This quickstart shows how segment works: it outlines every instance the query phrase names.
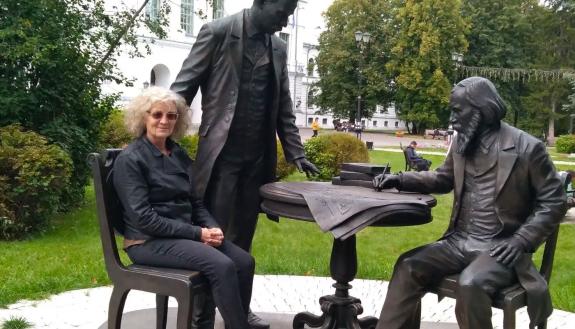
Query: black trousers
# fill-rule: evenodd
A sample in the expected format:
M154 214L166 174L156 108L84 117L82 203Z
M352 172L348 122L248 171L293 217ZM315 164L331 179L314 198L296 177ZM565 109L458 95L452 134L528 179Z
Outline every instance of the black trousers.
M487 329L492 328L491 318L492 314L491 307L492 297L496 291L517 282L517 277L514 269L502 265L489 255L489 249L497 241L484 241L463 237L456 234L443 240L411 250L401 255L396 263L382 311L376 329L415 329L420 328L421 311L421 298L426 294L426 288L437 284L445 276L460 273L455 310L458 323L461 329Z
M263 182L263 155L254 157L239 155L235 156L223 154L216 160L204 202L210 212L218 222L224 233L226 238L249 253L255 232L261 200L259 193L259 189Z
M197 241L182 239L151 239L140 245L131 246L126 250L130 258L134 263L144 265L175 268L182 268L201 272L207 279L211 287L214 302L218 308L227 328L232 329L250 329L247 318L251 297L255 264L253 257L243 250L225 239L221 246L216 248Z
M416 159L418 160L414 161L417 168L417 171L428 171L431 165L431 161L426 159L420 158L422 159Z

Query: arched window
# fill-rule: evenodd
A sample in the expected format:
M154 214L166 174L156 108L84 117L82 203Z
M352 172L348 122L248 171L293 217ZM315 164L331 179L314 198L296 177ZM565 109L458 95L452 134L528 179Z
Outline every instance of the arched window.
M309 76L313 76L314 71L315 67L315 62L313 58L309 58L307 66L307 75Z
M150 73L150 84L153 86L158 86L162 87L169 88L170 84L170 72L167 66L163 64L156 64L152 69Z
M308 108L312 108L314 104L314 96L313 89L311 89L308 91L307 100L307 106Z

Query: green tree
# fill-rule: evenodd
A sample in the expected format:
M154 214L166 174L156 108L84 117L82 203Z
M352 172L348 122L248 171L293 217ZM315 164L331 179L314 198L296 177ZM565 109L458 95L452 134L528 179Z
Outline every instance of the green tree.
M564 104L563 106L564 110L568 111L575 112L575 75L570 75L569 78L569 82L570 80L572 94L568 96L568 103Z
M364 101L362 117L372 117L377 104L384 104L391 101L390 79L384 66L389 58L389 31L391 16L391 0L335 0L325 13L327 25L319 40L319 54L316 59L320 81L314 85L314 89L319 91L313 101L325 112L329 112L336 118L354 121L357 107L357 98L360 94ZM362 54L356 44L354 35L355 31L370 32L372 41Z
M169 10L168 5L161 6L159 15L152 21L139 14L148 0L138 9L119 9L113 12L106 10L103 0L46 0L24 1L0 0L0 126L18 123L24 127L46 136L50 142L58 144L70 154L74 166L72 178L66 199L67 205L73 205L82 199L84 187L89 173L86 161L87 154L95 150L101 126L112 109L116 95L102 95L101 88L103 81L130 82L117 71L114 55L119 53L120 46L134 56L142 56L137 47L139 41L135 31L144 25L159 37L165 36L166 14Z
M532 35L530 50L533 54L533 60L530 67L541 69L562 69L573 70L575 66L575 51L572 46L575 42L575 1L570 0L566 1L546 1L544 6L536 5L529 13L528 19L532 24ZM568 120L558 120L567 116L574 111L562 105L567 103L570 92L568 81L531 81L528 85L528 94L521 99L526 105L525 115L520 119L519 126L530 128L530 132L541 135L545 134L549 142L553 144L555 135L567 132L569 124Z
M436 127L440 125L446 125L449 114L447 105L453 77L455 73L451 57L452 52L464 52L467 46L465 35L467 24L461 16L461 0L398 0L393 23L398 29L394 34L391 60L387 64L387 68L394 74L397 89L396 100L396 106L400 118L408 123L408 129L412 133L417 133L428 127Z
M531 48L535 45L530 42L533 26L529 18L532 10L537 10L537 0L511 0L507 1L491 0L463 0L463 16L470 19L470 29L466 37L469 43L468 51L464 58L464 64L469 66L507 68L528 68L533 60L534 53ZM508 107L507 120L516 125L524 109L521 98L526 92L526 81L519 80L505 81L505 79L493 79L502 97L507 101Z

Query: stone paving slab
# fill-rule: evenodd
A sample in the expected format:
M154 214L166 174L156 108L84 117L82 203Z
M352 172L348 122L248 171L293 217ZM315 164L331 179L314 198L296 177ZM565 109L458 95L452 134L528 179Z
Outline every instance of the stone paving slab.
M107 319L107 310L111 290L110 286L91 289L75 290L52 296L48 300L34 301L22 301L0 310L0 323L14 316L23 317L34 324L35 329L53 328L58 329L92 329L100 327ZM281 314L293 315L304 310L320 315L319 297L334 293L332 278L274 275L257 275L255 279L252 303L252 310L258 313ZM387 288L387 282L375 280L353 280L350 295L361 299L364 310L362 316L379 316ZM422 300L422 321L441 324L437 329L457 328L454 312L454 300L447 298L438 303L436 296L429 293ZM133 290L128 296L124 313L155 308L155 299L153 294ZM575 321L575 313L555 310L549 320L547 329L557 329L572 328ZM517 328L528 328L528 319L525 308L517 312ZM502 311L494 310L493 320L494 328L502 328ZM177 303L171 297L169 307L177 307Z
M142 310L134 311L124 314L122 321L122 329L155 329L155 309ZM265 313L259 312L258 315L269 323L272 329L292 329L294 314L276 313ZM423 322L421 325L421 329L458 329L457 324L449 323L443 323ZM168 308L168 317L166 326L168 329L176 327L177 317L177 308ZM217 312L214 329L225 329L223 321ZM97 329L107 329L107 322L106 322Z

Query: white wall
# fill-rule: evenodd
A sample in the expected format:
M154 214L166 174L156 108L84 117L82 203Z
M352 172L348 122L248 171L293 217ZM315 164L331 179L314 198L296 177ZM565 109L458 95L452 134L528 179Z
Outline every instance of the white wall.
M194 26L192 34L186 34L180 27L180 0L169 0L172 5L167 40L158 40L154 38L144 29L139 31L142 42L146 41L154 43L149 43L152 53L141 58L130 58L126 53L117 58L119 67L126 77L133 81L133 87L128 87L111 83L103 84L104 92L116 92L121 94L122 103L127 102L142 91L144 84L151 82L151 71L155 68L157 73L156 78L156 84L167 88L173 82L181 68L182 63L188 54L202 25L211 20L212 9L207 6L207 0L194 0L194 10L201 10L208 14L208 19L201 19L197 16L194 17ZM310 84L317 80L317 72L314 77L306 77L308 59L317 56L317 50L304 47L304 45L317 45L319 36L324 27L324 22L321 14L331 4L332 0L300 0L296 11L297 21L293 16L289 18L288 26L281 31L290 35L289 40L288 69L289 73L291 94L293 99L297 125L306 127L310 117L318 117L321 123L325 117L328 124L321 127L328 128L333 127L331 116L325 116L316 115L317 108L307 108L307 92ZM228 16L252 5L253 0L224 0L224 14ZM195 125L199 125L201 118L201 95L199 91L191 106L193 111L192 120ZM144 0L124 0L127 6L136 9L142 4ZM114 10L114 6L119 6L118 0L108 0L108 10ZM294 74L295 69L299 66L303 68L303 73ZM374 119L370 119L366 127L371 128ZM378 129L383 125L378 117ZM299 108L295 107L298 100L301 101ZM402 122L399 127L405 128ZM394 124L388 123L392 128Z

